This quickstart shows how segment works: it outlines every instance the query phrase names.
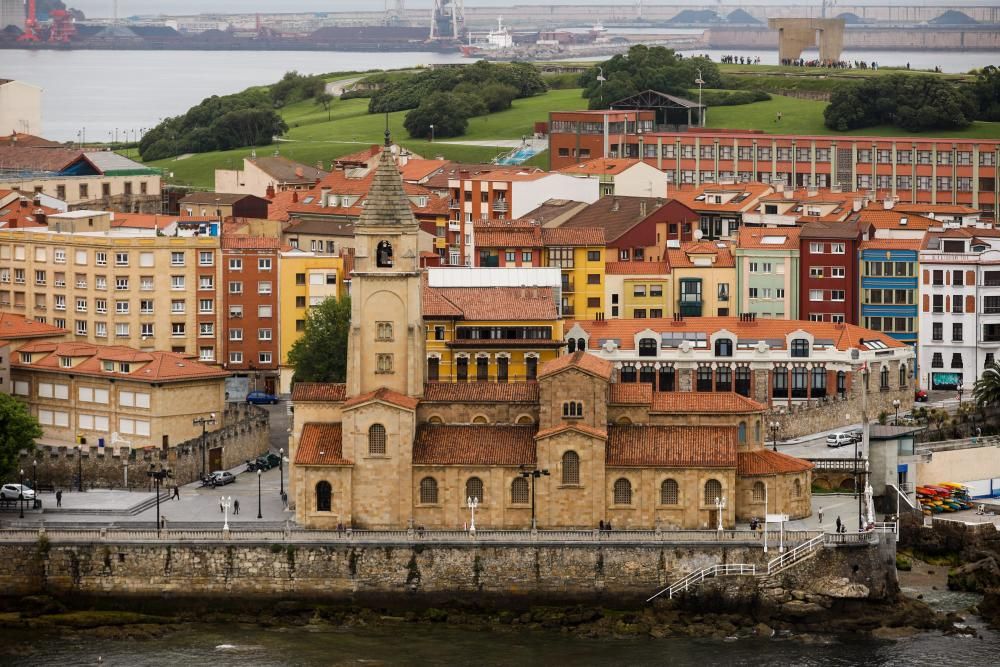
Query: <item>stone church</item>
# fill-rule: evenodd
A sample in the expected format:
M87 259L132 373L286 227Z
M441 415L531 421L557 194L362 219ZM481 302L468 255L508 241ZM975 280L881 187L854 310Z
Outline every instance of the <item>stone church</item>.
M734 393L654 392L650 384L617 384L612 364L587 351L565 354L541 365L535 382L426 383L427 334L422 307L427 288L419 265L418 226L410 208L391 152L383 150L365 210L356 227L356 267L352 277L352 313L346 384L296 384L293 393L293 424L290 437L290 496L299 524L312 528L400 529L419 526L429 529L457 529L469 525L474 504L477 529L594 528L602 521L622 529L715 529L776 512L799 518L810 513L811 463L766 449L764 438L764 405Z

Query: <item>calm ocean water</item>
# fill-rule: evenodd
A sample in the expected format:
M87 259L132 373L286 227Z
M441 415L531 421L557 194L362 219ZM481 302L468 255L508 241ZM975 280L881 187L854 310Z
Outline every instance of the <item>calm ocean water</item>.
M310 73L400 68L426 64L464 61L459 55L422 52L375 53L330 52L66 51L38 51L0 50L0 77L24 80L44 88L42 134L52 139L76 141L84 127L88 141L108 141L117 128L120 134L154 126L161 118L178 115L210 95L237 92L251 86L275 82L288 70ZM928 68L939 65L946 71L957 72L1000 62L1000 54L987 52L944 53L928 52L846 52L845 59L876 60L882 64ZM777 52L726 51L731 54L761 56L764 63L776 63ZM707 51L716 60L724 51Z

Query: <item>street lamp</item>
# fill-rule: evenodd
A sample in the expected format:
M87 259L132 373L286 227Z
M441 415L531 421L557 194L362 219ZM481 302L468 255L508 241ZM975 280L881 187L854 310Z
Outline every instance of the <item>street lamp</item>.
M536 470L522 470L520 474L522 477L531 479L531 529L536 530L535 500L535 486L536 480L543 476L550 476L548 469Z
M82 492L82 446L77 444L78 456L78 471L77 488L78 492Z
M894 425L898 425L898 413L901 403L899 399L895 399L891 402L894 408L895 415L894 420Z
M957 388L959 403L959 409L961 406L964 389L964 386L960 381L957 387Z
M435 142L434 141L435 133L435 128L434 124L429 124L429 128L431 132L431 143Z
M283 448L279 448L279 470L280 490L280 494L283 500L284 498L283 475L283 470L284 452Z
M24 518L24 487L23 482L24 472L22 468L19 472L20 473L19 490L19 503L20 509L19 514L19 518L22 519Z
M778 452L777 445L777 436L779 431L781 427L781 423L777 420L768 422L768 428L770 429L772 436L773 445L772 447L774 452Z
M32 467L32 487L35 491L37 497L38 490L39 484L38 486L37 473L37 459L32 462L33 469Z
M157 535L159 536L161 527L160 522L160 488L161 482L172 476L172 471L165 469L160 463L160 469L156 470L154 464L151 463L147 472L147 476L154 482L156 499L156 525Z
M726 500L724 496L715 498L715 503L717 510L717 530L721 532L723 529L723 521L722 514L724 509L726 505Z
M467 504L470 509L471 514L470 523L470 528L469 530L470 534L475 535L476 530L475 527L475 511L479 504L478 498L474 497L467 497Z
M702 77L702 72L700 68L697 69L698 74L698 78L694 81L699 87L699 125L704 128L704 109L702 105L702 88L705 83Z
M206 429L207 425L214 425L216 422L216 413L212 412L209 417L199 417L193 419L193 425L197 426L201 425L202 429L201 442L202 459L201 474L200 476L203 481L206 474Z
M599 83L599 87L602 88L604 83L607 79L605 77L603 73L603 67L598 66L599 74L596 79Z
M229 531L228 520L228 511L232 506L232 497L221 496L220 500L220 504L223 509L224 513L224 522L223 531Z
M258 519L262 519L261 502L261 487L262 469L257 469L258 483Z

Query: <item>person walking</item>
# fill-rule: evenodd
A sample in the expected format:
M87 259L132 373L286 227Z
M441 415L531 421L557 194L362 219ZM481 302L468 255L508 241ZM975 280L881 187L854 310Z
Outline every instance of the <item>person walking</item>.
M180 498L179 489L179 485L175 484L173 491L172 500L179 500Z
M819 506L818 511L818 516L819 524L822 525L823 521L823 508Z
M836 532L840 533L841 531L842 522L840 517L838 516L836 519Z
M62 492L61 490L57 490L55 496L56 494L56 505L57 507L61 507L62 496Z
M233 502L234 515L238 515L240 512L240 504L238 499L235 499Z

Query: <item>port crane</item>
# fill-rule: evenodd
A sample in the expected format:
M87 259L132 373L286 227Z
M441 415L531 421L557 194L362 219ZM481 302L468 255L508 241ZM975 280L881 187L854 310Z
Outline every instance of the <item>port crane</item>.
M430 40L462 40L465 30L464 0L434 0L431 16Z
M48 39L48 43L68 44L76 32L72 14L68 10L57 9L50 11L51 26ZM19 42L39 43L43 41L40 35L40 23L37 17L36 0L27 0L27 13L24 33L17 38Z

